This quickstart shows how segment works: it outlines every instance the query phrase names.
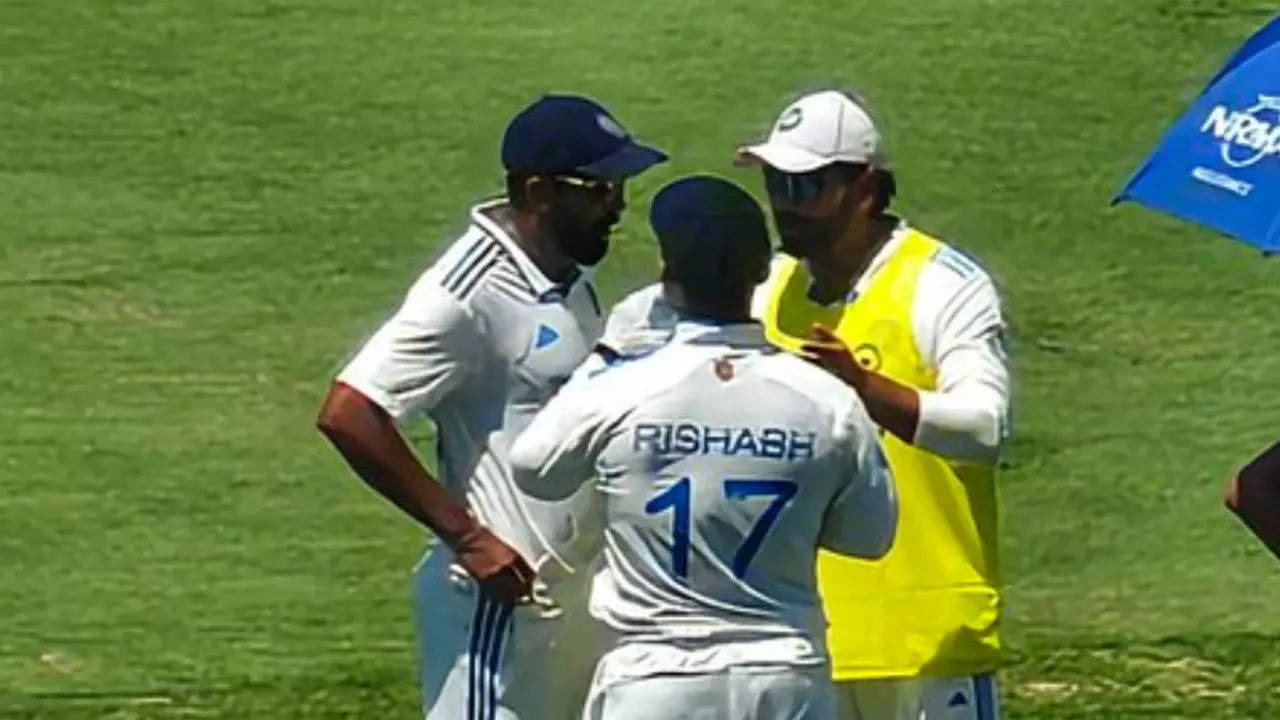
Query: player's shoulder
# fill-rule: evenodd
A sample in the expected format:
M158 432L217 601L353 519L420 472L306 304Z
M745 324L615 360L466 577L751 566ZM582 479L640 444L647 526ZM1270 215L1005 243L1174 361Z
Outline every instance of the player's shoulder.
M613 306L606 321L606 336L617 334L622 335L636 330L669 329L675 326L679 316L673 307L664 300L661 283L653 283L629 294Z
M618 355L631 356L646 354L665 344L670 337L679 319L679 312L663 298L661 283L654 283L630 294L612 308L606 321L600 343Z
M655 316L670 308L663 298L661 283L653 283L630 293L615 304L610 313L610 319L633 324L650 323L659 319Z
M608 382L622 386L630 384L641 385L661 385L672 382L674 378L681 374L683 369L695 366L707 354L685 344L671 341L672 334L668 333L664 341L638 351L615 356L608 365Z
M925 311L931 315L958 304L989 306L998 309L1000 301L995 281L983 264L970 253L924 232L911 228L910 230L927 240L925 247L928 254L917 283L918 291L916 295L917 310Z
M800 396L813 407L839 414L847 404L858 401L857 395L849 386L829 372L810 362L788 352L773 352L762 357L757 366L760 373Z
M475 226L470 226L451 242L434 262L419 275L409 288L397 315L412 319L416 323L425 323L438 327L474 324L482 310L475 300L498 266L501 254L505 251L492 236Z
M966 284L974 282L991 283L991 278L983 263L969 252L925 232L911 227L912 231L931 241L932 248L926 262L926 270L949 280L954 284Z
M474 224L455 241L426 274L429 280L461 303L470 305L476 298L492 293L510 295L514 299L527 302L536 302L536 294L532 285L520 270L506 244L485 228Z
M590 398L595 402L614 410L634 408L650 398L678 384L697 365L697 358L685 348L668 343L645 351L630 354L592 355L577 371L560 392Z
M527 305L537 305L538 299L534 286L514 258L512 249L490 229L473 221L445 250L439 257L419 278L409 294L447 305L456 304L470 314L482 314L495 305L492 300L496 298ZM506 308L511 303L496 303Z
M831 422L834 432L845 439L853 439L875 435L877 426L871 418L864 402L855 390L838 377L814 364L793 355L787 354L792 362L791 366L784 368L794 380L796 390L804 394L815 406L824 409Z

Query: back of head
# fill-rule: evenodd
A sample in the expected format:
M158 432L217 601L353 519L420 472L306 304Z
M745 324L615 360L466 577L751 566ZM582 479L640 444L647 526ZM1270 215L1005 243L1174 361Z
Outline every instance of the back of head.
M658 241L664 267L663 279L678 286L690 303L704 307L725 308L738 304L767 274L771 246L764 213L759 204L739 186L727 180L707 175L697 175L679 179L663 187L656 196L651 207L650 222Z

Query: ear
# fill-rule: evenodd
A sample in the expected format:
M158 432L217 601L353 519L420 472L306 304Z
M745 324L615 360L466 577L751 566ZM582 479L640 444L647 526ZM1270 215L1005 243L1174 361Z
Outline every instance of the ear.
M854 186L859 199L857 209L860 215L868 218L874 214L877 200L877 181L876 171L872 166L867 166L855 181Z
M523 190L526 208L531 213L539 213L547 208L551 204L553 190L551 181L547 178L537 175L531 175L523 180Z

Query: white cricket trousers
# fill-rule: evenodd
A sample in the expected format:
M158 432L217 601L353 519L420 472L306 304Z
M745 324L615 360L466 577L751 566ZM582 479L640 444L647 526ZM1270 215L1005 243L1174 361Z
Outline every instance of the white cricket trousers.
M478 592L478 585L458 567L452 565L452 552L437 546L414 572L414 602L418 633L424 720L572 720L579 717L595 664L602 650L603 629L585 611L590 578L574 578L558 583L549 593L557 602L513 606L492 601Z
M997 682L994 675L989 673L969 676L930 676L847 681L837 683L837 692L840 705L839 720L1000 720L1000 708Z
M623 645L601 658L583 716L585 720L833 720L836 716L836 699L828 665L746 664L734 665L712 672L666 672L636 677L652 664L644 646Z

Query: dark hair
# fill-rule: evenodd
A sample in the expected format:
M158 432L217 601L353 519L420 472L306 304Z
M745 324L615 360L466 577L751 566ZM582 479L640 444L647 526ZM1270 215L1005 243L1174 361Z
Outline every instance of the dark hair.
M891 200L897 193L896 181L892 171L884 168L876 168L875 173L875 205L873 210L876 215L883 215L888 208ZM858 93L845 88L832 86L827 88L840 94L854 104L875 121L874 116L866 100ZM857 177L865 172L867 165L859 163L836 163L852 170L850 179Z
M727 298L734 298L746 292L763 280L768 268L770 247L767 241L763 243L743 242L721 247L700 248L690 247L664 259L662 279L673 282L681 287L689 301L703 306L719 304Z
M875 168L873 178L874 186L873 190L875 202L872 210L877 216L882 215L886 212L892 199L897 193L896 179L892 171L884 168ZM836 162L831 167L840 175L841 179L851 181L859 177L867 171L868 165L864 163L854 163Z

